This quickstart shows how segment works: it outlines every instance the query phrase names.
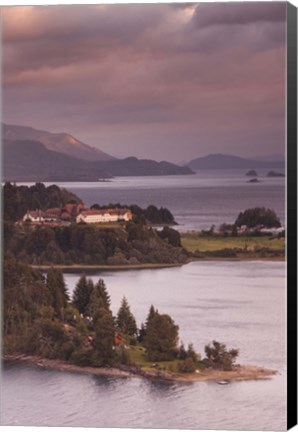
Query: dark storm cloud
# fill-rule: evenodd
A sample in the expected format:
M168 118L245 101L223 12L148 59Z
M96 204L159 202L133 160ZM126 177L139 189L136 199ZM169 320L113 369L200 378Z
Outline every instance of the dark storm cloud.
M224 25L234 25L264 22L284 22L286 18L286 2L260 2L234 3L230 2L228 3L219 3L215 4L209 3L201 3L197 9L193 17L192 23L201 28L205 26Z
M25 124L54 131L68 131L83 141L116 155L132 154L160 159L184 159L187 151L189 158L212 151L226 151L242 154L250 150L253 154L280 151L284 141L285 59L285 3L184 4L69 6L4 8L3 19L4 26L3 81L4 120L8 123Z

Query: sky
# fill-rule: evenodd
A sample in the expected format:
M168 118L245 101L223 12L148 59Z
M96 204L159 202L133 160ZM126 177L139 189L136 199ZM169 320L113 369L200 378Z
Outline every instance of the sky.
M131 4L3 7L1 11L3 52L2 57L3 122L10 124L24 125L53 132L67 132L84 142L117 157L132 156L177 162L183 162L212 153L223 153L249 157L268 154L285 154L285 108L286 2L231 3Z

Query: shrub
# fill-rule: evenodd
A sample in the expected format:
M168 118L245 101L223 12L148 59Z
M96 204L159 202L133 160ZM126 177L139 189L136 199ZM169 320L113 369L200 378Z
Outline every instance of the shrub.
M89 366L93 364L93 350L91 349L77 349L71 354L70 361L75 364L79 366Z
M206 367L211 367L215 369L226 370L231 370L236 359L240 351L236 349L227 350L225 344L220 343L216 341L213 341L211 346L206 344L205 349L206 357L203 361Z
M187 357L183 362L179 364L178 368L179 372L186 373L192 373L196 370L196 366L192 358L191 357Z

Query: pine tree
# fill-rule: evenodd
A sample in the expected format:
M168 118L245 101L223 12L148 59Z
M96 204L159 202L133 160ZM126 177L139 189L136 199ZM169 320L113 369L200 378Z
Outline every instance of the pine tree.
M125 297L123 297L120 308L117 315L117 325L120 331L125 334L129 336L135 336L137 332L137 327L135 318L131 312L130 307Z
M94 287L93 283L91 279L87 279L85 274L83 274L76 285L73 295L73 304L75 308L77 308L80 313L84 315L86 314L87 307L90 301L90 297L92 293Z
M115 327L114 319L112 315L111 311L103 307L100 307L96 314L94 322L94 328L95 336L93 342L93 346L98 362L99 366L103 364L109 364L112 362L114 355L114 349Z
M61 270L52 268L48 271L47 278L47 286L52 298L52 307L54 308L56 315L63 319L63 310L67 305L69 298L64 280L63 274Z
M108 312L110 309L110 297L107 291L104 281L102 279L98 279L100 280L95 284L91 293L89 302L86 311L88 315L95 319L97 314L99 313L99 309L102 308L107 310Z
M198 355L195 351L192 343L191 342L188 346L187 353L186 353L188 358L191 358L195 364L198 360Z
M185 360L187 356L187 351L186 353L185 347L183 343L184 342L182 342L179 348L178 358L182 360Z
M172 318L168 315L155 312L155 314L149 321L146 329L145 344L147 351L149 359L154 361L171 360L177 356L178 351L177 347L178 339L178 332L179 328L174 322Z
M142 323L140 328L139 331L138 337L137 339L139 343L143 343L146 335L146 329L144 323Z
M152 319L152 318L158 314L158 310L153 307L155 306L151 305L149 311L145 324L145 329L147 329L148 325Z

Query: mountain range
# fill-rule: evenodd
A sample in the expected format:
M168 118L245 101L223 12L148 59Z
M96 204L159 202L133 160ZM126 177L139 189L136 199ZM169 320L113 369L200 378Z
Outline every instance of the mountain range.
M68 133L52 133L47 131L39 130L27 126L9 125L2 122L2 135L4 140L22 140L39 141L49 150L61 153L84 160L93 161L99 160L104 161L116 159L112 156L107 154L101 150L90 146L80 141Z
M176 175L193 174L192 170L188 167L180 167L176 165L165 161L159 162L152 160L130 157L123 159L118 159L90 161L84 160L55 151L50 150L42 143L38 141L28 140L9 140L5 139L2 143L3 147L3 181L46 181L50 182L61 181L97 181L104 178L111 178L117 176L143 176L166 175Z
M2 123L3 165L3 181L95 181L99 179L110 178L117 176L132 176L181 175L192 174L193 170L212 169L231 169L284 168L284 160L275 161L244 158L232 155L220 154L213 154L194 159L182 166L165 161L159 162L148 159L139 159L135 157L128 157L124 159L118 159L97 148L92 147L80 141L68 133L53 133L35 129L31 127L6 124Z

